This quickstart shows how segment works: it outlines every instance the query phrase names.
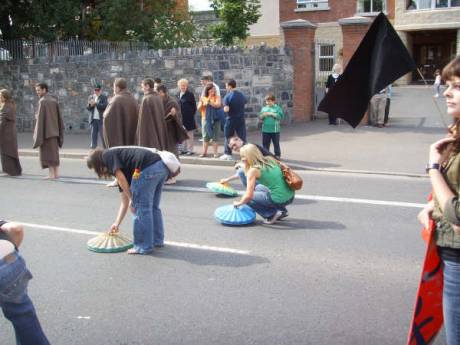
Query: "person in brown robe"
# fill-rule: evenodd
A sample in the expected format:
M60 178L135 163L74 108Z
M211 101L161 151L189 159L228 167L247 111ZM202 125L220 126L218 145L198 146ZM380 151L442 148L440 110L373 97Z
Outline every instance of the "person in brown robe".
M158 92L160 96L163 101L164 107L164 116L166 121L167 135L167 145L166 150L173 153L178 157L177 145L181 143L188 138L186 131L183 127L182 123L182 119L181 108L179 104L176 99L168 94L167 88L163 85L158 87Z
M111 98L107 107L103 114L103 131L105 144L109 147L119 146L136 145L136 132L138 120L138 106L137 102L131 93L127 89L127 81L123 78L116 78L113 86L115 96Z
M35 88L36 92L39 97L38 109L35 115L36 121L33 139L34 139L33 148L39 148L39 156L42 168L49 168L49 179L57 179L59 176L58 168L60 163L59 158L59 148L61 148L63 144L64 134L64 126L58 103L56 98L48 94L48 85L44 83L38 83Z
M155 148L159 150L168 150L168 144L166 122L164 118L164 105L159 95L154 90L154 81L149 78L143 80L141 85L144 92L144 96L141 103L139 113L139 119L137 129L137 135L138 145L141 146Z
M17 139L16 120L16 107L9 91L3 88L0 92L0 150L2 170L9 175L14 176L18 176L22 174L22 169L19 160Z

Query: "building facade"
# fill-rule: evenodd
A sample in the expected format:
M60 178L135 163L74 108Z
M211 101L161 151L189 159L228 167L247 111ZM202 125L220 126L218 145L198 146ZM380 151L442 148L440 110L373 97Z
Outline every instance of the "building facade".
M422 80L421 73L426 81L433 81L435 69L441 69L451 60L456 56L460 54L460 0L396 0L395 7L395 28L413 57L417 65L420 72L415 72L405 77L404 82L418 82Z
M280 0L262 0L260 10L261 16L256 24L250 26L249 36L245 43L248 45L259 45L263 43L272 47L279 47L282 41L282 37L279 24L280 22L280 14L279 10Z

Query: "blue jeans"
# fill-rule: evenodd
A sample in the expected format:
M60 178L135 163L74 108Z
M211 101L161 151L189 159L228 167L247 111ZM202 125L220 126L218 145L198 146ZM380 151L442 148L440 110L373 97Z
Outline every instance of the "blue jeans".
M16 341L18 345L50 345L42 329L38 319L32 302L27 294L27 289L28 281L33 277L26 267L24 259L15 251L14 258L7 262L3 259L0 260L0 305L4 315L13 325L16 337Z
M224 128L224 135L225 139L224 148L224 153L230 155L232 154L232 151L228 144L229 139L236 133L241 140L246 143L246 126L244 118L232 118L227 116L225 121Z
M452 261L444 260L444 270L443 272L444 276L443 299L443 309L444 323L446 334L447 345L460 345L460 263Z
M139 253L144 254L151 252L154 245L164 245L164 230L162 214L159 207L163 185L169 174L169 170L161 160L142 170L140 176L137 180L133 178L131 185L132 199L132 204L135 210L133 222L133 227L134 247Z
M103 136L103 121L101 120L96 119L91 122L91 143L90 148L94 150L97 146L98 140L98 136L100 137L102 145L104 148L106 147Z
M267 187L261 184L257 184L254 190L254 194L252 200L248 204L254 211L264 218L268 219L274 216L277 211L287 212L286 205L292 203L293 198L284 203L280 204L273 202L270 191Z

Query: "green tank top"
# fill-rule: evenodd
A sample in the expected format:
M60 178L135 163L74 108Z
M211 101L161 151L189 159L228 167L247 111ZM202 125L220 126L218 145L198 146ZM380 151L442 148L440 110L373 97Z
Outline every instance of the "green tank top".
M285 181L280 168L277 163L274 167L265 167L260 170L260 177L258 180L258 182L265 186L270 190L271 194L271 198L273 202L281 204L286 202L292 198L295 194L293 190L289 187Z

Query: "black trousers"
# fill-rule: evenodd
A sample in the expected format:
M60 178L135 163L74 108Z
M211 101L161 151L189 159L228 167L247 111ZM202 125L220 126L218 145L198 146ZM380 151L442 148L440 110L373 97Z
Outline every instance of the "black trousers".
M384 123L385 125L388 121L389 117L389 113L390 109L391 100L392 99L388 98L386 100L385 110L384 119Z
M268 152L270 149L270 145L272 141L273 143L275 156L279 158L281 156L280 145L279 143L280 139L280 133L270 133L262 132L262 139L264 150L265 148Z

